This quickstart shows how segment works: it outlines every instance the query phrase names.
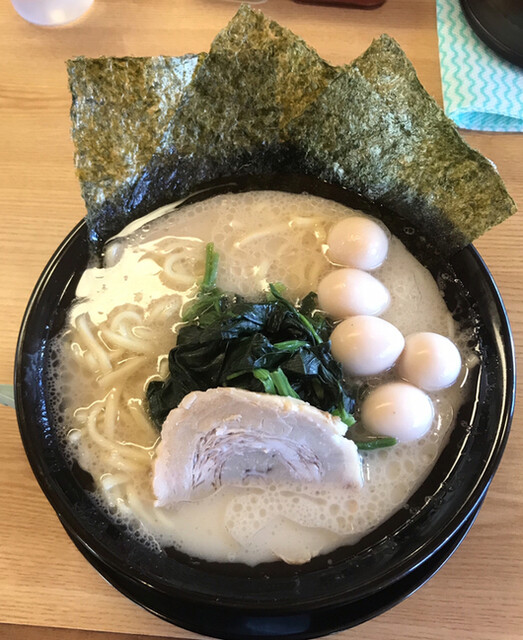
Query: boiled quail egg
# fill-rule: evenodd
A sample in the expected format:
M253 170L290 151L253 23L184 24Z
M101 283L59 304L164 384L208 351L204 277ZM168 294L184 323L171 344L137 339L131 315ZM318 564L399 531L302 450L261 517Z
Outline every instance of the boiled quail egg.
M390 295L387 289L378 279L362 270L349 268L333 270L319 282L317 293L320 307L328 314L336 318L341 318L354 315L379 315L390 305Z
M335 263L346 266L367 270L373 270L380 266L387 257L389 241L387 234L381 226L369 218L361 216L351 216L342 220L332 227L328 235L328 257Z
M461 369L461 359L459 351L452 341L442 335L430 332L420 332L409 335L406 339L405 348L398 363L398 372L403 379L427 391L434 391L449 387L456 381Z
M404 338L400 331L392 324L380 318L374 316L358 315L346 319L337 325L331 334L332 354L342 365L348 374L360 376L375 375L392 367L404 348Z
M375 435L394 437L403 442L419 439L428 432L432 424L434 416L434 410L432 402L428 395L413 385L403 382L395 382L381 385L369 393L363 402L361 412L361 420L366 430Z

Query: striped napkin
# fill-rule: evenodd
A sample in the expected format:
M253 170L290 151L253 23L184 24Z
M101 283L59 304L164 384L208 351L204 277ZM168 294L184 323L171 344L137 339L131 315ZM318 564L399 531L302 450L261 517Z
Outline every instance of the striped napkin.
M461 128L486 131L523 132L523 70L503 59L485 45L474 32L468 23L461 9L459 0L437 0L437 16L440 60L445 113Z

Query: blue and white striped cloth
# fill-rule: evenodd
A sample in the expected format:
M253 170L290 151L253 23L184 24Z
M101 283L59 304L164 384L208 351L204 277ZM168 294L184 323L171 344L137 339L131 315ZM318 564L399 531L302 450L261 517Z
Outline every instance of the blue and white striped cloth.
M523 132L523 70L501 58L484 44L473 31L462 12L459 0L437 0L437 14L440 60L445 113L461 128L484 131Z

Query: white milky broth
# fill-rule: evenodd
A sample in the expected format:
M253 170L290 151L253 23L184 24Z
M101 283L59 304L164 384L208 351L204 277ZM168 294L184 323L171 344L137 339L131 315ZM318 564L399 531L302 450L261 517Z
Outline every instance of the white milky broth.
M218 196L174 211L169 206L131 225L107 245L104 268L89 268L81 278L64 334L53 344L57 362L50 374L54 410L62 426L62 437L67 455L92 474L97 484L97 501L117 522L125 524L139 540L155 549L170 545L206 560L255 564L280 558L292 563L307 562L311 557L359 539L402 506L430 471L446 441L455 413L463 401L466 366L454 387L430 394L436 415L430 432L419 440L361 454L364 479L363 488L285 485L224 487L202 500L183 503L175 508L156 508L152 488L152 466L159 435L147 416L143 398L148 381L166 376L166 356L174 344L184 305L196 295L203 273L206 243L213 242L220 257L217 286L254 300L260 298L270 282L284 283L287 297L295 301L318 287L319 279L336 267L327 260L326 238L334 224L348 215L363 215L339 204L308 195L263 191ZM431 331L445 335L457 344L464 362L470 361L466 349L466 337L460 334L430 273L408 252L397 238L391 236L388 259L372 274L390 290L391 305L380 317L395 325L405 336L416 331ZM371 386L379 383L379 377L366 380ZM394 379L394 370L384 377Z

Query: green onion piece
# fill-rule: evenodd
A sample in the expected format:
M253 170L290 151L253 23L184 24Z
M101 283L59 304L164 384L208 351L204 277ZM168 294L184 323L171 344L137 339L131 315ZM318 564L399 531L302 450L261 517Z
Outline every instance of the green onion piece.
M344 408L341 404L337 409L332 412L332 415L339 417L347 426L347 427L351 427L356 421L354 417L346 411L345 406Z
M219 314L219 308L222 292L216 288L211 288L205 293L200 292L184 312L181 319L185 322L190 322L203 315L212 309Z
M226 381L229 381L239 377L249 372L249 370L241 370L230 374L226 377Z
M262 382L266 393L276 395L277 391L271 374L268 370L260 368L261 369L256 369L252 372L255 377Z
M375 438L370 438L367 440L359 441L355 441L356 446L360 450L372 450L389 447L393 446L397 444L397 439L392 437L377 437Z
M204 291L215 287L216 283L219 260L219 254L214 249L214 243L211 242L206 245L206 259L204 277L201 286L201 290Z
M286 287L282 282L278 282L276 283L272 283L269 285L270 289L266 294L267 302L273 302L277 300L273 292L273 289L277 291L280 296L283 296L283 292L285 291Z
M300 399L299 395L296 392L291 386L288 379L281 369L279 367L276 371L272 372L272 378L278 394L281 396L289 396L298 399Z
M308 329L311 333L318 344L322 343L323 342L321 338L312 324L308 318L307 318L302 314L298 312L297 313L298 317L300 318L302 322Z
M289 396L300 400L299 396L291 386L288 379L280 368L272 372L262 368L253 370L253 375L262 382L266 392L274 395Z
M190 322L214 308L219 315L219 306L222 293L216 286L217 275L219 260L219 255L214 249L214 244L211 242L206 245L206 256L204 276L197 296L184 312L181 319L185 322Z
M274 348L284 351L295 351L302 347L309 345L306 341L294 340L289 340L273 344Z

